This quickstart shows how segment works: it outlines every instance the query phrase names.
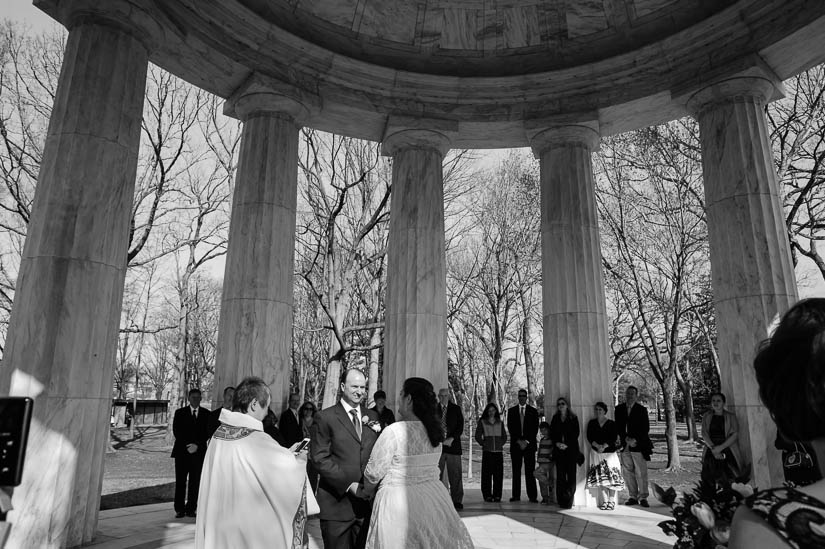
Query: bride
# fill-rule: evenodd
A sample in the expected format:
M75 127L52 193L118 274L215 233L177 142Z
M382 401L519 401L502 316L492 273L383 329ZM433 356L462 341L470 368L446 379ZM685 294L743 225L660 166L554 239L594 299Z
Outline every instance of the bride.
M364 473L364 495L372 494L377 487L366 545L367 549L454 547L458 549L473 548L473 543L467 530L453 506L448 491L440 481L438 464L444 435L436 410L436 398L432 383L422 378L409 378L403 383L398 410L402 420L386 427L375 444Z

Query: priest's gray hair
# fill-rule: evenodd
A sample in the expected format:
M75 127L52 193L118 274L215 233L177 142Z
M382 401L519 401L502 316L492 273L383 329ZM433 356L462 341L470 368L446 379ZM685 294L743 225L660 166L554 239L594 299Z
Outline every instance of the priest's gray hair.
M264 380L258 377L251 376L243 379L240 384L236 387L232 404L232 411L246 413L253 400L257 400L260 405L265 408L269 406L270 398L270 390Z

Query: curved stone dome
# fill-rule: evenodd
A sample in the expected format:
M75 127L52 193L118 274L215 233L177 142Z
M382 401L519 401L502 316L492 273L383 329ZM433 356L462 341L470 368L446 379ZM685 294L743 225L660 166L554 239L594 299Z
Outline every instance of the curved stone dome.
M554 123L596 121L604 135L665 121L684 114L684 95L712 79L756 69L771 78L783 79L825 59L825 2L798 0L187 0L114 0L107 2L82 1L92 12L114 12L145 28L154 47L151 61L222 97L228 97L254 74L258 82L304 100L311 110L306 123L321 129L379 141L393 121L414 119L441 129L460 147L527 146L531 131ZM59 0L36 0L36 4L66 24Z

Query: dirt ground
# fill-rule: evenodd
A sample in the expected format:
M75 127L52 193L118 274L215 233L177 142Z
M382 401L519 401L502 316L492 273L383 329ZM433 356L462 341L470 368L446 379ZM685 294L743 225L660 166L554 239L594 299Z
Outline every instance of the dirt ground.
M112 445L117 451L106 455L101 504L101 509L108 509L171 501L174 497L174 460L170 458L171 449L165 442L165 427L142 427L137 430L135 440L129 440L129 429L113 429L111 435ZM701 454L700 444L686 442L686 427L681 424L678 431L682 470L675 472L666 472L666 448L663 423L653 423L651 427L651 436L654 441L654 452L649 468L650 481L655 482L666 488L671 485L678 491L689 490L699 478ZM465 441L463 466L466 486L474 487L479 485L481 454L478 446L474 443L472 459L472 477L469 476L467 440ZM508 495L511 475L509 459L505 459L504 492Z

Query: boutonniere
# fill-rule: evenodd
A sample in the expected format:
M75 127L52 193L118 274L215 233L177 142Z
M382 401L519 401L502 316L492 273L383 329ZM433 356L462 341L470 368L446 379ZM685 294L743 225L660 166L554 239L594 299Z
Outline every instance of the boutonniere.
M361 419L362 424L372 429L375 433L380 433L381 429L381 426L379 422L374 420L370 420L370 419L367 415L363 415Z

